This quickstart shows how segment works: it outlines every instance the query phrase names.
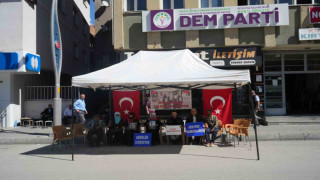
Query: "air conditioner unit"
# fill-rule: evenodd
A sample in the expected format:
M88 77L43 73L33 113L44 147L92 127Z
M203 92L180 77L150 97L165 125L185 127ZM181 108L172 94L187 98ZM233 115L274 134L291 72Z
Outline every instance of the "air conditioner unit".
M109 7L110 5L109 4L109 0L101 0L101 6Z

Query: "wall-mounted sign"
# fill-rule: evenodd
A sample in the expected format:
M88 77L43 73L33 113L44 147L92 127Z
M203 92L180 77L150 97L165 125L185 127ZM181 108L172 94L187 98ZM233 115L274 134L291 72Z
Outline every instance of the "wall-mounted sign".
M0 70L14 70L18 69L19 65L18 53L14 52L7 52L9 53L0 52Z
M30 71L39 72L40 72L41 66L41 61L40 56L28 53L26 55L26 69Z
M223 67L244 66L261 66L262 64L262 59L261 48L259 47L229 47L227 48L223 48L193 49L189 49L193 52L200 58L212 66L217 67Z
M142 24L143 32L158 31L178 31L189 30L212 29L237 28L259 27L268 26L276 26L289 25L289 15L288 4L270 4L266 5L238 6L191 9L179 9L165 10L143 11L142 14Z
M312 7L309 7L309 20L311 24L320 23L320 6L316 6Z
M299 29L299 39L300 41L307 40L320 40L320 28L306 28L304 29Z

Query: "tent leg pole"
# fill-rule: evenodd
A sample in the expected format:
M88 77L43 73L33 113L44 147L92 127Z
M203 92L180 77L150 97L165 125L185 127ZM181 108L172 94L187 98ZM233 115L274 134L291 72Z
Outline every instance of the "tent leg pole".
M71 128L72 132L71 130L72 136L72 161L74 161L74 110L72 110L72 116L71 120L72 124L71 122L72 126ZM74 99L74 92L75 94L74 89L74 88L72 85L71 89L72 95L72 105L73 107Z
M110 122L112 118L112 106L111 108L112 104L111 100L112 98L112 93L111 86L109 86L109 116L110 120L109 118Z
M254 124L255 136L256 143L257 155L257 160L260 160L259 149L258 144L257 129L256 122L256 118L253 105L252 101L251 90L251 83L247 84L249 85L249 102L252 115Z

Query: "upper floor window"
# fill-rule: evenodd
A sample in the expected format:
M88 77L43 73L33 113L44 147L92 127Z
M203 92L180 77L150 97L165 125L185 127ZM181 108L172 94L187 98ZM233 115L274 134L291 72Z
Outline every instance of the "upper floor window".
M223 5L223 0L201 0L201 8L216 7L222 7Z
M275 2L274 0L275 4L288 3L289 5L293 5L306 4L320 4L320 0L275 0Z
M258 5L262 4L262 0L238 0L238 4L239 6L254 5Z
M78 29L80 25L79 19L78 15L79 17L79 11L74 5L73 10L73 23Z
M184 8L184 0L162 0L162 9L180 9Z
M147 10L147 0L124 0L124 3L125 11L134 11Z

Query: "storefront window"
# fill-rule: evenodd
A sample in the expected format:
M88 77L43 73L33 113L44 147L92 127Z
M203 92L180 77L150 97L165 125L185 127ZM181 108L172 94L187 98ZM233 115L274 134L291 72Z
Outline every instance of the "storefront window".
M314 0L315 5L316 4L320 4L320 0Z
M307 54L307 69L310 70L320 70L320 54Z
M249 5L258 5L262 4L261 1L262 0L249 0Z
M281 71L281 55L279 54L276 54L272 55L265 55L264 57L265 67L265 71L268 72L277 71Z
M285 72L286 71L304 71L304 54L287 54L289 55L284 55Z
M312 0L297 0L297 4L312 4Z
M163 9L180 9L184 8L184 0L162 0L163 4L161 5L163 5Z
M281 108L283 107L282 98L282 80L281 76L265 76L265 83L266 101L266 108Z
M263 0L238 0L238 4L239 6L252 5L259 5L263 3L261 1Z

